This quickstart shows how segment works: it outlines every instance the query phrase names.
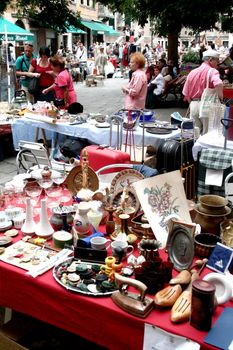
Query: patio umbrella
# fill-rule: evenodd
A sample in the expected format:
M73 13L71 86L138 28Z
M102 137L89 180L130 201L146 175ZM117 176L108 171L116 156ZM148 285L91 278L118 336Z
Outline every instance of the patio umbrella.
M33 34L22 28L7 20L2 17L0 17L0 40L5 41L6 49L6 56L8 85L7 87L8 91L8 103L12 102L11 101L11 92L10 75L9 62L7 49L8 45L8 41L32 41L34 34Z
M32 41L33 39L34 34L33 34L26 30L11 22L7 20L2 17L0 17L0 40L5 41ZM6 37L7 34L7 39Z

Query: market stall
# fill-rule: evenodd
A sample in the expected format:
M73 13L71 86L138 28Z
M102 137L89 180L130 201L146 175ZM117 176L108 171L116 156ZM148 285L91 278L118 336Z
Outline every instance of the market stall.
M206 257L211 253L210 248L201 252L194 248L194 234L196 226L191 219L190 208L186 202L181 176L178 171L143 179L143 175L133 169L123 170L116 174L109 186L109 192L102 189L97 176L88 165L88 154L83 154L81 165L75 166L66 177L48 169L34 171L26 180L22 180L22 173L8 185L8 190L1 198L0 225L1 229L0 240L5 249L0 256L0 305L19 311L79 335L110 349L128 348L134 350L141 349L150 342L157 344L157 335L148 332L149 325L171 333L164 339L173 339L173 335L178 335L195 342L195 349L215 349L204 340L209 329L195 327L189 323L190 313L177 321L172 315L173 309L158 307L157 297L165 287L175 288L177 277L185 292L187 285L191 286L191 274L195 271L200 274L201 279L211 271L206 265ZM232 297L232 287L223 281L219 290L218 283L219 279L215 277L218 305L213 314L208 312L208 319L214 324L226 307L233 308ZM130 285L129 279L137 288L143 288L142 296L131 303L131 297L123 287L123 295L119 297L120 286L114 282L114 277ZM26 220L24 215L25 207L24 193L14 192L15 185L19 186L19 179L28 197L26 201ZM216 210L224 211L227 201L215 197L219 206L213 205ZM170 213L181 221L173 220L170 229L166 229L165 222ZM203 199L199 204L198 211L204 209L209 210L210 204ZM143 212L139 212L140 220L136 214L141 205L147 219L141 222ZM233 253L232 248L227 248L231 260ZM224 286L224 298L218 299ZM144 308L144 301L149 302L150 308ZM90 224L98 230L93 234ZM195 253L202 257L197 262ZM126 304L121 304L118 300L125 300ZM98 225L103 216L106 220ZM147 288L150 294L145 295ZM230 266L226 263L225 270ZM26 221L18 220L23 217Z

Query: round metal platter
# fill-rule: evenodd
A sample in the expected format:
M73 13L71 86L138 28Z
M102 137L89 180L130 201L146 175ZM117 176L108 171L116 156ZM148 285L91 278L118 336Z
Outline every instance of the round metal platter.
M194 256L194 245L193 238L190 234L190 232L183 227L179 228L180 227L177 227L170 233L167 244L168 254L171 261L174 265L174 267L177 271L181 271L182 270L187 269L191 266Z
M145 130L149 133L156 134L170 134L172 131L173 130L159 127L153 127L155 128L151 127L153 128L148 128Z
M92 289L86 285L86 290L82 290L77 286L71 286L67 280L66 283L63 282L61 276L60 278L61 272L61 270L68 274L67 268L74 262L77 266L83 264L87 265L89 269L90 268L94 265L99 265L101 264L86 262L81 262L76 260L72 258L69 258L58 264L53 268L53 276L56 281L63 287L66 289L80 294L92 296L96 297L101 296L107 296L118 290L116 287L116 289L112 289L108 291L102 292L104 291L98 291L98 289L93 287L95 283L94 281L91 285ZM93 280L95 280L95 277L92 277Z

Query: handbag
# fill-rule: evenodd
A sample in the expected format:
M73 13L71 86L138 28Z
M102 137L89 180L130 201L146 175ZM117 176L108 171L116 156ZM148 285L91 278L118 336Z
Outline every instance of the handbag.
M29 93L34 95L37 94L38 90L39 92L39 79L35 77L31 78L30 78L28 87L28 91Z
M210 113L210 108L213 103L220 103L217 90L214 88L209 88L209 79L211 70L213 70L213 68L210 68L207 74L207 78L206 87L203 92L201 98L200 105L199 118L205 118L209 117Z

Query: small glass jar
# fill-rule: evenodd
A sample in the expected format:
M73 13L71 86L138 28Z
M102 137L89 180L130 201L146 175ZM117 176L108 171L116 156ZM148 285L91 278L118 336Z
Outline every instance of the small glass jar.
M212 321L212 317L214 309L215 287L212 283L199 279L193 281L192 286L191 312L190 325L200 330L209 331L211 327Z

